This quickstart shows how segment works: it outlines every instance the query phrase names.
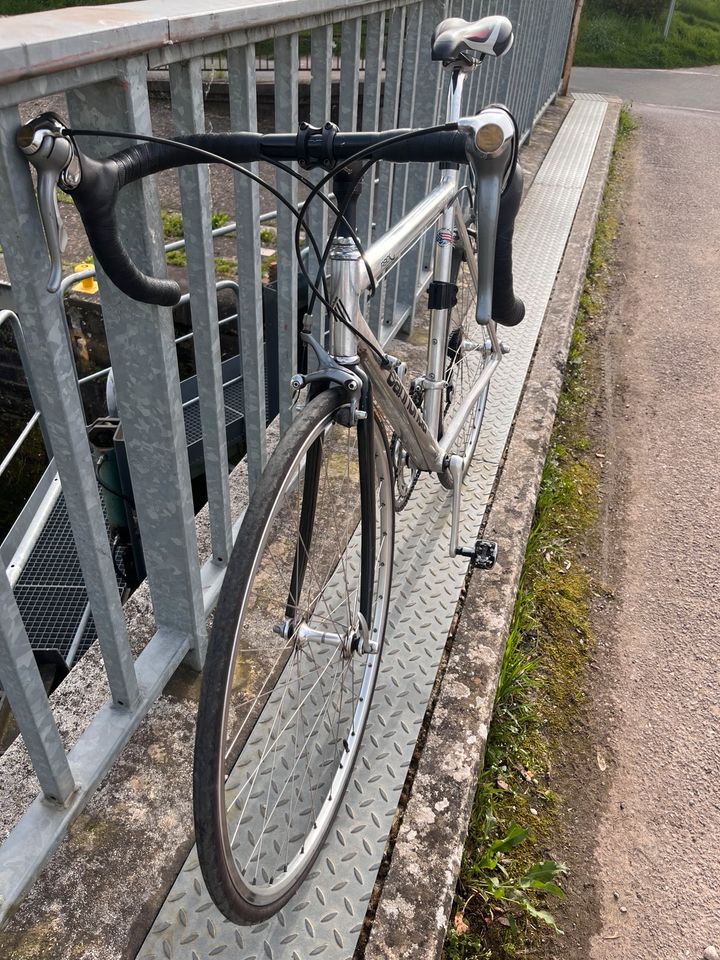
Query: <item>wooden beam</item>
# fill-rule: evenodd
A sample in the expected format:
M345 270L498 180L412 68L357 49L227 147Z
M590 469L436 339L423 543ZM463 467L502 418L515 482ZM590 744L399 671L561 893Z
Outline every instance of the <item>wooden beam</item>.
M568 92L570 80L570 76L574 58L581 15L584 3L584 0L576 0L573 18L563 70L560 91L560 96L566 96Z

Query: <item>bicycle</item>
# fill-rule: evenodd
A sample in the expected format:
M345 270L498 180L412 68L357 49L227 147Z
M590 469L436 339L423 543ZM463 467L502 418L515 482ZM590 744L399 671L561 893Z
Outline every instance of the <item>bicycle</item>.
M38 170L38 197L52 262L49 290L59 286L61 227L55 192L57 184L75 200L96 257L111 280L131 298L171 306L180 296L176 283L144 276L128 257L118 235L113 211L120 187L143 176L188 163L215 160L252 175L237 163L264 159L281 166L290 160L331 170L311 190L297 218L296 247L299 254L303 227L320 266L314 280L299 257L312 293L308 316L318 300L329 315L329 345L317 341L306 322L300 337L313 361L290 382L296 397L307 398L270 459L240 528L216 609L199 706L194 772L194 805L198 852L207 887L218 908L235 923L256 923L272 915L290 899L309 872L330 828L358 753L378 673L387 621L392 579L394 514L405 505L420 471L434 473L452 495L451 556L468 556L477 567L492 567L497 546L479 539L470 549L458 545L462 483L477 445L490 381L504 354L495 323L516 324L525 311L512 286L512 229L522 190L516 123L505 107L491 106L472 117L460 117L464 80L488 55L501 56L513 46L513 27L505 17L491 16L471 24L457 18L441 22L432 37L432 54L450 73L446 123L426 130L342 134L331 122L318 129L304 123L297 134L208 134L169 140L125 134L128 138L149 141L98 162L80 153L74 138L107 132L71 130L56 115L44 114L19 129L18 144ZM406 388L404 365L385 351L363 316L362 303L406 251L436 225L426 374ZM362 251L355 232L355 207L363 176L379 160L441 162L441 182L397 224ZM305 224L308 205L317 198L337 215L328 244L322 254ZM333 179L334 202L322 194L323 183ZM473 171L470 185L460 183L463 163ZM481 334L476 341L468 336L473 314Z

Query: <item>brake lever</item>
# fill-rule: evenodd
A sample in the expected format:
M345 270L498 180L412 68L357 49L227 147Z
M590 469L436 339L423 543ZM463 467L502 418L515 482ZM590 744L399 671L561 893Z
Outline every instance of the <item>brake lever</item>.
M23 125L16 134L17 145L36 169L38 177L37 189L38 203L51 262L47 289L52 294L59 290L62 276L62 254L66 248L68 239L60 213L56 190L58 185L65 189L72 189L80 183L80 165L73 142L65 132L65 125L55 114L46 113Z

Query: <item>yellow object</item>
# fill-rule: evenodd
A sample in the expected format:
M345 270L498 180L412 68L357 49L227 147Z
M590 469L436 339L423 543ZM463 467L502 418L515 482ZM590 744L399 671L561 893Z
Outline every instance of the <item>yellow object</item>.
M94 276L87 277L72 285L72 290L76 292L88 295L96 294L99 288ZM83 273L93 268L93 265L85 262L77 264L74 268L74 273Z

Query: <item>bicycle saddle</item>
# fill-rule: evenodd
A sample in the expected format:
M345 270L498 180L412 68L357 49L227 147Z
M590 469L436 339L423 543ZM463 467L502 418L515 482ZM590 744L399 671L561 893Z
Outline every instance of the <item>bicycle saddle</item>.
M432 59L447 64L455 61L476 62L479 54L500 57L509 51L513 44L514 36L512 24L505 16L487 16L475 22L469 22L459 18L450 18L443 21L435 28L432 39Z

